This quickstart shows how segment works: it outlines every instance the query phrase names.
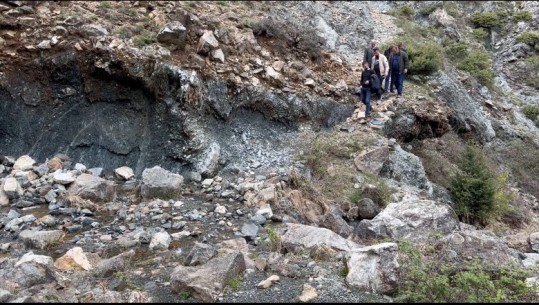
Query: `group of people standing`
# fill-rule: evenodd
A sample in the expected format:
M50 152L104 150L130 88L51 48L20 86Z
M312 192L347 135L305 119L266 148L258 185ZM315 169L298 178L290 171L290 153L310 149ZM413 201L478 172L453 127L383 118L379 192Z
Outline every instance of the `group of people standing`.
M382 89L386 94L393 93L396 87L398 98L402 97L403 91L403 85L405 76L408 72L409 66L409 59L404 44L400 43L390 47L381 55L377 40L372 40L369 47L365 48L363 61L362 65L363 69L360 80L361 90L361 101L366 105L365 117L369 118L372 111L371 100L372 93L378 94L381 102L383 95Z

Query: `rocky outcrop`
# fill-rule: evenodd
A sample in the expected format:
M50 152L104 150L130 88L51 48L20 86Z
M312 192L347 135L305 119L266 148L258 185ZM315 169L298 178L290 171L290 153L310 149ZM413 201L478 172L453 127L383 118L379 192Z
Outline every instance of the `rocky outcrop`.
M397 143L393 148L390 154L387 162L385 162L380 172L380 176L393 179L403 184L413 186L423 190L427 191L429 195L432 194L432 186L428 180L420 159L416 156L403 150Z
M449 234L459 228L459 223L453 210L447 204L440 204L430 200L422 200L405 198L401 201L391 203L375 217L371 220L362 220L357 226L355 232L359 238L390 238L394 240L400 240L405 239L414 242L435 240L435 234Z

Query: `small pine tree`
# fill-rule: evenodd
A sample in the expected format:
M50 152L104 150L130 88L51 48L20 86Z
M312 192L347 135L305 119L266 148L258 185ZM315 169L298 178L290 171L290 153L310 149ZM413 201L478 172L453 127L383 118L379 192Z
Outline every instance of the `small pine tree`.
M487 166L485 159L478 147L472 144L468 144L464 152L458 165L460 170L454 177L452 181L452 191L451 189L452 198L456 205L455 211L463 221L470 223L478 222L483 225L487 222L490 217L496 214L498 206L496 198L497 190L497 181L495 176Z

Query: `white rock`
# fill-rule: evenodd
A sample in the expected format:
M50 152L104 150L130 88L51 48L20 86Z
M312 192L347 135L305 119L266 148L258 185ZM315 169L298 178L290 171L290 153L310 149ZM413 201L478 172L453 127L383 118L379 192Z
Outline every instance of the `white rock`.
M49 49L51 48L51 44L50 40L45 40L41 42L37 45L37 48L42 49Z
M80 172L86 171L87 167L84 165L80 163L76 163L75 166L75 170L82 171Z
M54 264L55 267L61 270L73 270L82 269L87 271L93 268L88 259L86 255L80 247L74 247L66 252L63 256L57 259Z
M166 232L159 232L155 234L154 235L150 243L149 248L151 250L164 250L168 249L168 247L171 241L171 236Z
M14 199L18 198L23 195L23 191L19 183L16 179L12 177L8 177L4 182L3 187L3 189L8 198Z
M128 180L134 176L134 172L133 171L130 167L125 166L115 169L115 172L116 176L125 180Z
M271 275L271 276L257 284L257 288L264 289L270 288L272 284L279 281L280 279L278 275Z
M32 168L36 162L36 161L31 158L31 157L27 155L23 155L16 160L13 166L14 171L15 170L19 170L24 171L32 169Z
M308 284L304 284L302 293L298 298L299 301L302 302L308 302L318 297L318 294L315 288Z
M202 182L202 186L210 186L213 182L215 180L211 179L208 178L208 179L203 180Z
M31 262L46 266L50 268L52 268L53 264L53 260L51 257L43 255L35 255L32 250L22 256L15 264L14 266L17 267L22 264L24 263Z
M217 49L213 51L212 52L212 58L213 58L220 61L222 63L226 62L225 61L225 57L223 51L221 49Z
M65 185L73 183L75 180L75 179L71 172L64 173L60 172L56 171L53 176L54 182L58 183L59 184Z
M227 210L225 206L220 206L220 205L216 207L214 211L217 213L222 214L226 214Z

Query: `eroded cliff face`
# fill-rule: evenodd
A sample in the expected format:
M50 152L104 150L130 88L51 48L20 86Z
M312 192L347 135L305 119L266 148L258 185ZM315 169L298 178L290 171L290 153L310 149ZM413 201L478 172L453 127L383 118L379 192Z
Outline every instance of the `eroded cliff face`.
M0 127L2 153L9 155L29 154L42 161L60 152L90 166L112 169L125 165L133 167L138 175L144 168L159 165L181 172L192 170L211 176L228 163L238 166L250 155L261 149L277 156L279 143L302 124L307 123L316 129L330 127L351 115L353 105L340 105L330 98L319 99L307 95L279 94L267 89L237 86L218 78L204 81L199 73L162 62L142 61L136 63L101 53L79 54L69 51L10 67L3 72L0 93L2 111ZM209 157L215 159L212 165L204 165Z

